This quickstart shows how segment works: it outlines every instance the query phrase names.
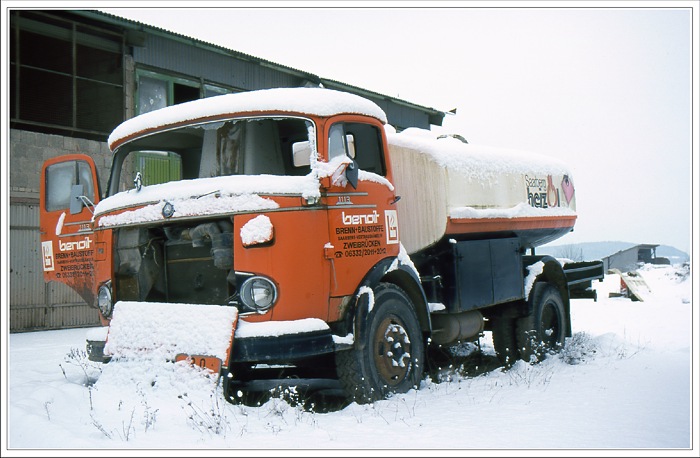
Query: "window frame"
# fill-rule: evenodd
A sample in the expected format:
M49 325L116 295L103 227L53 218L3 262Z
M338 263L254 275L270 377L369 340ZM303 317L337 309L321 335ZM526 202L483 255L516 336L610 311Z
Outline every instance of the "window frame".
M134 96L134 111L135 115L143 114L140 109L141 101L141 78L148 78L160 81L166 83L166 107L175 104L175 85L180 85L190 87L198 90L199 94L198 99L206 98L214 96L223 95L237 91L231 88L201 79L189 78L182 76L174 75L154 70L143 68L136 68L135 75L136 90Z
M12 126L25 127L34 126L61 132L81 133L90 137L101 138L106 135L123 120L125 75L124 66L125 43L122 34L48 12L28 10L29 11L13 11L11 15L11 50L10 68L12 115L11 120ZM46 109L54 111L64 109L69 112L58 120L44 115L31 106L36 105L32 97L31 84L22 75L26 72L33 72L36 76L36 84L51 84L51 78L66 78L71 89L69 94L63 93L64 99L53 104L47 103ZM23 51L23 33L39 36L51 43L56 43L70 48L69 62L60 69L52 69L50 61L44 64L40 61L33 63L27 54L30 50ZM86 76L80 51L82 47L112 53L119 63L119 71L116 79L113 73L109 73L110 78L99 78L94 75ZM119 94L107 104L90 101L79 88L84 84L92 85L93 90L101 91L116 90ZM95 120L94 116L80 117L85 113L81 106L93 110L98 107L104 115L99 118L101 122ZM110 110L104 111L103 106L112 106ZM111 122L116 125L107 127Z

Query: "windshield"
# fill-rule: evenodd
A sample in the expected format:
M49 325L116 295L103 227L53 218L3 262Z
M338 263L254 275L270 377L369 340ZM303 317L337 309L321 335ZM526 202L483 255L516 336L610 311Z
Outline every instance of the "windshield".
M204 123L161 132L131 141L120 147L115 154L108 190L108 196L134 188L137 177L144 186L172 181L234 175L275 175L302 176L310 173L311 156L315 154L313 125L308 119L275 117L271 118L250 118Z

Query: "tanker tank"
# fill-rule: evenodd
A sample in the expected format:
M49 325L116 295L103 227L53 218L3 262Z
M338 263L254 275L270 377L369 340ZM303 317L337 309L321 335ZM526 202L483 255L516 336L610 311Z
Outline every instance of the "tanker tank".
M458 136L440 136L424 129L410 128L398 133L390 126L386 127L394 184L397 195L401 197L397 204L402 242L408 253L412 254L435 244L445 238L464 240L518 236L522 248L530 248L550 242L572 231L576 220L574 183L569 169L559 160L538 154L469 144Z

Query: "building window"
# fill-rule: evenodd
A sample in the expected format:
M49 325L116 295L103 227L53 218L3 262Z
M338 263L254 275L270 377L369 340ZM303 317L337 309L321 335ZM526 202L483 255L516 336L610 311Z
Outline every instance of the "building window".
M204 97L210 97L214 96L223 95L232 92L231 90L223 87L211 84L204 84Z
M47 11L14 11L11 16L10 71L10 111L12 127L71 134L79 133L88 138L103 138L123 120L123 37L117 33L87 25Z
M141 69L136 72L137 83L136 114L141 114L172 105L207 97L226 94L232 91L224 87L195 80L167 75L151 71Z
M160 79L144 76L143 76L138 79L138 102L137 113L142 114L168 106L168 82Z

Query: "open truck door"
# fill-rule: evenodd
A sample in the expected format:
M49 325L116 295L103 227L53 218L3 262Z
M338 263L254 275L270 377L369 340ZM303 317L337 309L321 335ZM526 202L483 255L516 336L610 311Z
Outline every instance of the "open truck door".
M81 154L71 154L50 159L45 162L42 169L40 197L40 234L42 249L42 262L45 282L56 281L64 283L76 291L88 305L95 306L96 290L94 268L95 254L97 249L94 236L92 217L95 205L99 202L99 183L94 162L89 156Z

